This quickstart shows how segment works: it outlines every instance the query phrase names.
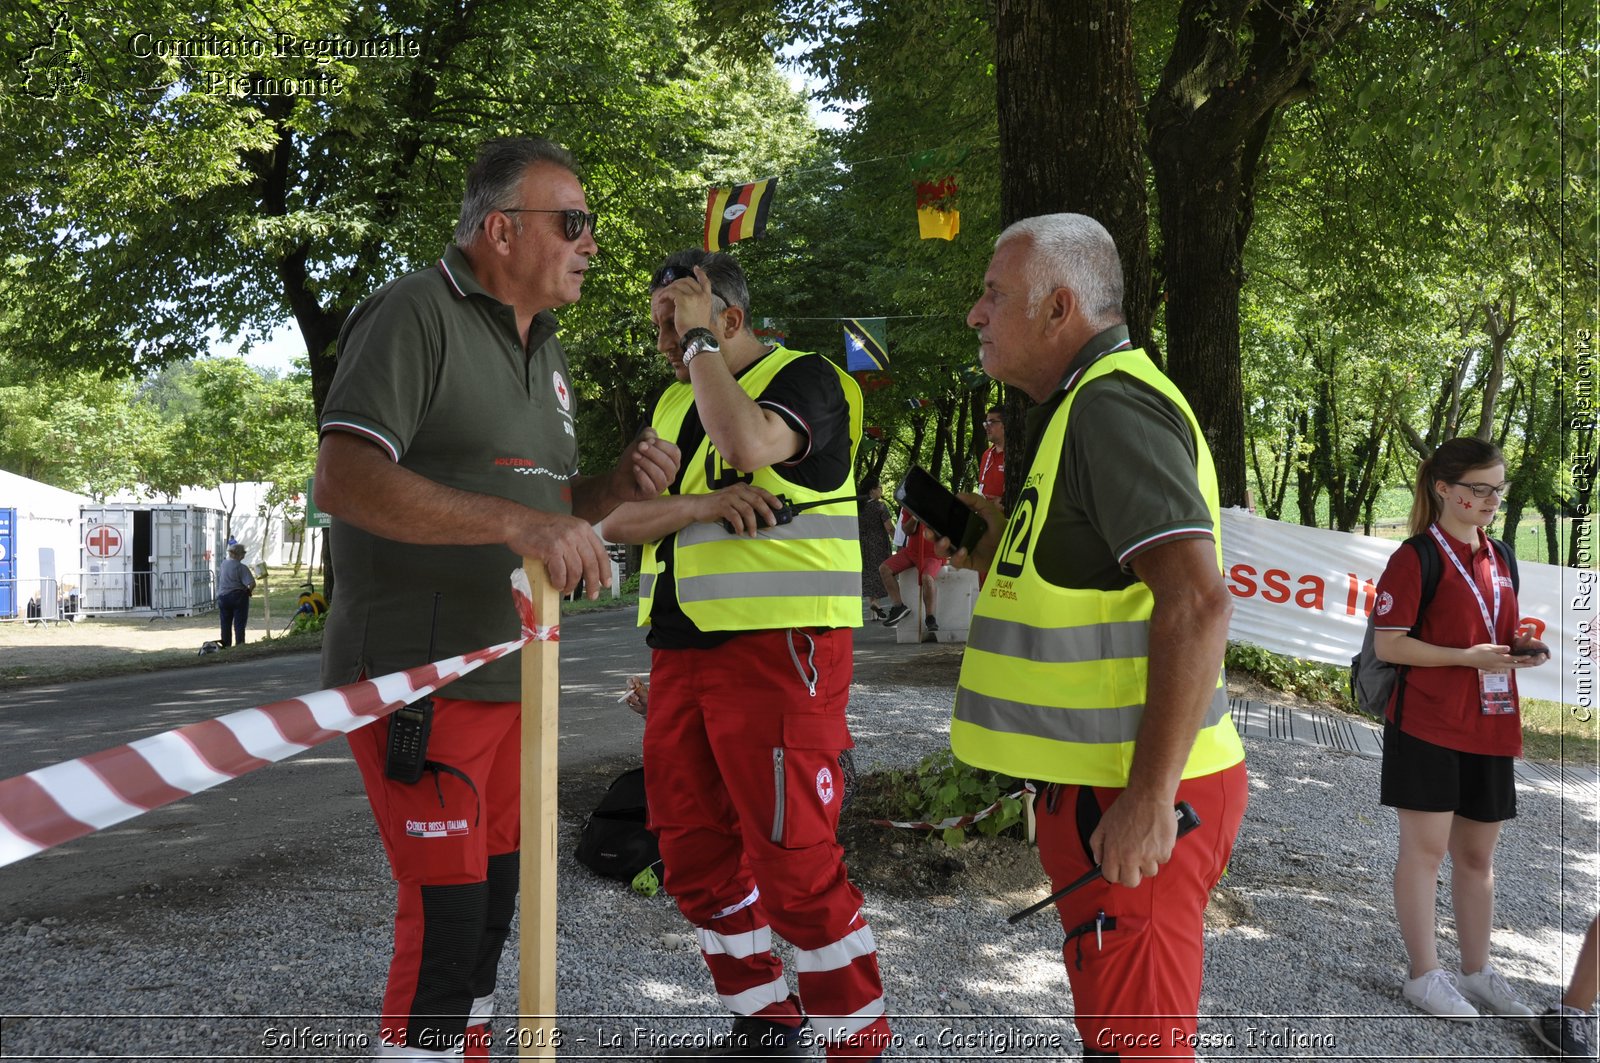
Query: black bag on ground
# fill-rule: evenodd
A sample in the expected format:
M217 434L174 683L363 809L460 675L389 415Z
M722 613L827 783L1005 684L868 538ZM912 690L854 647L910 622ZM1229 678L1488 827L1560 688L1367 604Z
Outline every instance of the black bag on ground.
M613 782L583 827L575 854L578 861L599 875L630 883L637 874L661 859L656 837L646 826L647 813L644 782L644 769L640 767L624 773Z

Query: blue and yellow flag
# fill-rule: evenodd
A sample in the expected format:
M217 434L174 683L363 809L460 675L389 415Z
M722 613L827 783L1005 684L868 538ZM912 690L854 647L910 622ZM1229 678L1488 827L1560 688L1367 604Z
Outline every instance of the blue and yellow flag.
M848 372L880 372L887 369L888 361L885 318L844 319L844 337Z

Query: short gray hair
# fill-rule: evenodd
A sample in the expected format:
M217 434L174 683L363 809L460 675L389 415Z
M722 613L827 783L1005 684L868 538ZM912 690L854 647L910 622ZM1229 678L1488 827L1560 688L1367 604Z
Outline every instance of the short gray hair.
M541 137L511 137L491 140L484 143L467 175L463 202L453 241L464 247L475 239L491 211L508 209L518 205L519 186L529 166L540 163L549 163L576 175L577 171L573 156L560 145Z
M996 249L1014 238L1029 237L1033 244L1025 269L1029 284L1030 317L1050 291L1064 287L1075 292L1089 325L1101 329L1124 323L1124 282L1120 258L1111 235L1097 220L1081 214L1059 213L1026 218L1007 227L996 240Z

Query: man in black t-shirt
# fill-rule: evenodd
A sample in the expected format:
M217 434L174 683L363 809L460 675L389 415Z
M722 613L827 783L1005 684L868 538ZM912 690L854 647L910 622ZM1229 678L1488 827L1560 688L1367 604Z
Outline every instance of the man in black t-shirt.
M855 382L823 357L766 345L750 329L749 296L743 273L729 255L686 250L670 257L653 279L651 309L660 347L678 378L657 403L651 425L663 440L675 442L686 460L661 498L619 507L603 524L607 539L644 544L640 618L654 652L644 746L651 824L660 840L665 886L694 925L719 998L735 1016L732 1033L678 1057L807 1055L799 1030L808 1012L830 1058L875 1058L889 1040L873 936L861 914L862 896L847 878L836 833L845 782L841 758L851 744L845 717L852 667L852 627L860 625L860 557L853 463L861 432L861 397ZM773 930L796 947L796 997L771 946Z

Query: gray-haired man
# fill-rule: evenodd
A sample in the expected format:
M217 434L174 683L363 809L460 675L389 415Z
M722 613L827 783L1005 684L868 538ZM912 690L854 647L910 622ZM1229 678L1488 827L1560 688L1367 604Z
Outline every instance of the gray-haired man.
M518 627L507 577L525 555L543 561L554 585L569 593L582 578L592 598L609 579L609 558L590 525L623 501L656 497L678 471L678 448L644 433L610 474L578 476L574 395L551 309L576 301L596 246L594 222L568 152L545 139L515 138L486 143L470 171L455 241L434 266L399 279L376 292L352 313L339 338L339 366L322 417L315 501L335 518L331 539L339 586L324 642L323 679L330 685L403 669L474 650L514 637ZM437 699L421 781L401 782L386 772L387 718L349 737L399 889L396 942L384 1003L381 1058L430 1058L486 1055L496 967L514 908L518 880L520 664L507 657L457 681Z

